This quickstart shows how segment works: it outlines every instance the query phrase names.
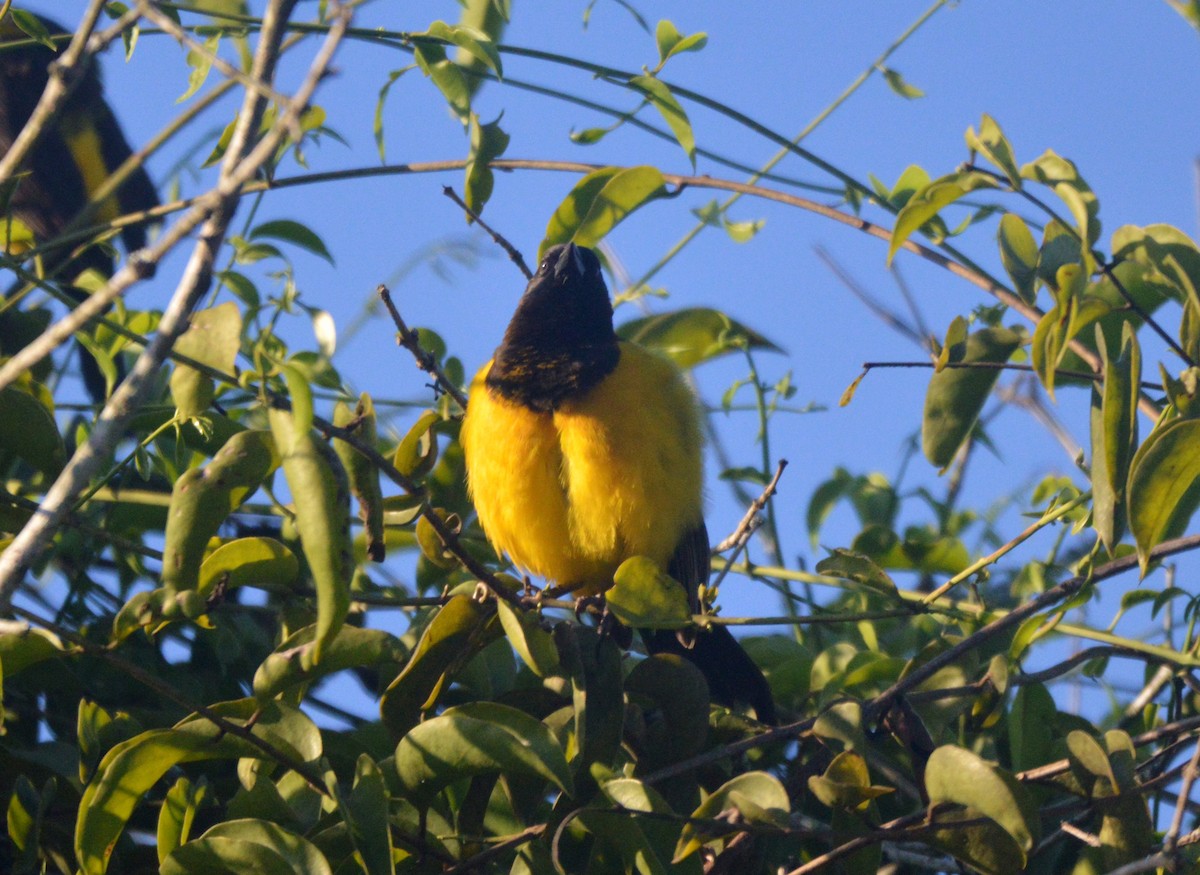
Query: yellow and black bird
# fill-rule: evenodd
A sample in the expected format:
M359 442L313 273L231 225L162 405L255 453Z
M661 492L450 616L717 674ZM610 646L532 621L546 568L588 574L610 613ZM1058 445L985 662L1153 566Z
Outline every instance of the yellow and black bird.
M38 245L51 247L42 253L43 269L57 274L67 292L78 299L87 292L71 284L83 270L94 269L107 279L113 272L113 254L103 245L88 246L71 257L76 244L52 245L85 209L96 191L131 154L131 149L104 95L98 63L90 54L77 72L78 81L24 163L7 206L8 215L21 221L33 234ZM28 121L49 81L49 69L58 53L42 43L32 42L7 15L0 23L0 154L6 153ZM120 214L150 209L159 204L158 194L144 168L138 166L113 196L94 206L87 225L108 222ZM105 383L93 359L84 354L84 378L90 395L101 400L105 394ZM121 237L127 251L133 251L146 245L145 225L135 224L122 228ZM38 17L51 36L71 33L53 20Z
M709 543L703 517L702 435L697 401L674 364L635 344L619 340L613 328L613 312L597 256L589 249L569 243L550 247L527 288L493 358L474 378L461 434L471 492L480 521L491 543L517 566L578 595L597 595L612 586L614 572L625 559L640 555L653 559L693 595L709 573ZM775 722L774 702L763 675L726 627L717 626L696 635L691 646L683 646L671 632L641 632L648 651L680 653L705 673L713 699L727 705L750 705L765 722Z

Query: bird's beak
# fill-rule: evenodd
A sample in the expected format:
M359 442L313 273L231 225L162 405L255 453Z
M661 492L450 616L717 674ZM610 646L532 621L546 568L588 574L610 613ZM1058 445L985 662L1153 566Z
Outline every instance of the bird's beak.
M585 268L580 250L574 243L567 243L554 266L554 272L556 279L562 281L568 278L581 278L585 272Z

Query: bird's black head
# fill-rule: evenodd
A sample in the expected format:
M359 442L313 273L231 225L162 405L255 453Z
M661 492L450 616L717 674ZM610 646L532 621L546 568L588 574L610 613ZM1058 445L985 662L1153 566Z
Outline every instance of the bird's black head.
M612 309L597 256L589 249L569 242L549 248L519 303L496 355L486 384L504 396L540 411L552 411L568 398L588 391L615 368L620 353L612 322Z

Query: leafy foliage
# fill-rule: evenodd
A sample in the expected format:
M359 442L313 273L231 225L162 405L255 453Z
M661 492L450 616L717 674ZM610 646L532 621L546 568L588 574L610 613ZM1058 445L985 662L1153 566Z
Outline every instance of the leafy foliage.
M618 569L605 614L519 581L485 543L466 491L458 429L465 370L438 332L394 321L398 338L432 379L415 412L356 391L333 357L348 333L303 287L305 255L342 263L305 219L250 219L241 233L203 234L177 300L159 312L117 302L93 327L69 325L116 383L119 365L143 357L107 405L79 410L52 372L74 368L68 357L22 362L58 314L33 288L78 288L79 278L19 253L4 259L21 284L0 314L0 460L7 480L0 515L0 794L8 810L0 866L15 872L616 872L721 871L874 872L889 859L907 871L1096 872L1146 860L1189 866L1200 843L1186 797L1195 773L1198 600L1187 586L1129 591L1108 630L1067 619L1108 581L1200 545L1187 531L1200 496L1200 247L1173 226L1119 227L1104 244L1097 194L1071 161L1050 151L1023 165L997 121L987 115L965 135L969 163L938 176L911 166L893 186L864 184L825 164L846 199L834 209L752 185L740 189L862 227L853 214L870 209L893 228L880 264L912 250L992 291L999 303L959 314L934 343L920 437L906 458L948 473L947 494L844 468L822 475L807 503L808 538L829 553L812 571L783 557L773 505L771 438L796 391L791 375L764 377L762 361L785 352L758 330L713 307L681 306L622 320L618 333L692 368L745 365L713 416L753 412L762 464L728 466L723 478L751 510L694 606L655 562L633 556ZM503 113L483 124L476 100L486 82L509 88L503 32L514 11L507 0L466 0L460 22L355 36L413 60L381 82L374 131L383 157L385 98L412 88L440 96L464 134L465 203L478 216L494 196L497 169L536 172L536 162L510 160ZM1015 494L1022 525L958 499L1011 373L1022 367L1045 395L1087 411L1091 435L1079 479L1051 477ZM731 618L716 609L727 574L772 586L784 607L772 633L743 639L768 678L785 722L778 728L714 704L703 675L682 657L625 652L621 626L678 630L681 642ZM617 226L688 211L672 198L712 182L633 161L578 170L548 222L538 253L561 241L605 247ZM331 132L321 107L302 99L222 123L207 163L227 162L195 224L214 228L226 180L249 160L240 195L270 201L270 180ZM609 114L680 146L692 168L711 158L691 117L700 105L762 136L763 127L661 75L709 40L660 20L652 34L658 65L635 72L590 68L638 104ZM204 38L179 56L186 101L208 92L219 45L258 33L262 22L225 3L210 18L174 13ZM1077 672L1101 678L1112 659L1140 661L1147 680L1095 723L1055 698L1052 683ZM1145 605L1183 631L1161 641L1115 632L1124 612ZM691 209L699 222L751 247L762 222L731 222L716 201ZM340 12L322 3L297 38L302 46L341 30ZM955 234L993 253L1008 287L946 244ZM338 706L337 691L358 682L379 707L367 717ZM826 543L829 519L845 510L858 530L849 544ZM924 95L881 61L875 69L902 99ZM1050 554L1032 559L1017 548L1042 530L1056 535ZM54 45L40 18L13 9L19 31ZM588 64L548 52L524 52L550 71ZM1095 643L1067 658L1046 645L1062 634ZM1176 333L1160 324L1168 303L1183 313ZM161 331L176 309L190 316L185 331ZM116 229L111 221L83 229L98 241ZM597 142L613 127L576 133L576 142ZM756 536L767 561L741 556ZM1154 357L1162 388L1142 382ZM955 226L950 215L967 204L976 212ZM974 226L999 212L994 235ZM142 25L125 22L128 52ZM44 594L26 570L55 583ZM51 512L62 529L37 532ZM23 235L14 211L7 239ZM1090 404L1068 390L1089 385Z

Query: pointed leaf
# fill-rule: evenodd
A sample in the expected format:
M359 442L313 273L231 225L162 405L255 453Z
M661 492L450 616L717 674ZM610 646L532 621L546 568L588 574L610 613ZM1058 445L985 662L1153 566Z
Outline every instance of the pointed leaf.
M968 148L983 155L1006 176L1013 188L1019 190L1023 184L1012 147L999 126L991 116L983 114L978 135L972 127L968 128L965 137Z
M691 307L635 319L621 325L617 330L618 337L655 350L670 358L682 369L690 369L701 363L728 353L744 349L761 349L773 352L784 352L781 348L764 336L715 309L700 307Z
M703 821L715 819L723 812L732 808L737 809L747 821L761 823L766 826L786 827L791 805L786 790L777 778L762 771L750 771L732 778L711 794L690 816ZM725 834L709 832L710 827L687 822L682 830L673 860L676 864L700 849L704 843Z
M544 779L569 795L573 790L573 781L563 750L548 727L525 713L509 706L479 701L451 708L441 715L418 725L407 733L396 748L395 767L402 787L417 804L427 805L443 787L467 777L488 773L520 774Z
M1036 286L1039 251L1035 240L1025 221L1014 213L1005 213L998 226L998 238L1002 263L1013 283L1016 291L1026 303L1033 303L1036 297Z
M997 187L994 178L981 172L964 170L952 173L935 180L913 194L897 215L892 233L887 259L889 266L895 254L909 237L937 215L943 208L969 193L980 189Z
M926 395L922 427L922 447L926 458L941 470L949 465L973 428L1000 373L998 368L955 367L942 370L931 378ZM1010 329L989 326L968 336L962 363L1006 363L1021 344L1022 335Z
M1196 488L1200 474L1200 419L1174 420L1154 430L1138 450L1131 463L1128 485L1128 503L1129 525L1136 542L1142 574L1148 570L1151 550L1160 543L1181 534L1200 502L1200 489Z
M680 629L691 622L691 613L685 588L668 575L655 561L643 556L635 556L621 563L614 576L614 585L606 593L606 600L609 610L625 625L638 628L665 629Z
M1017 782L1012 775L964 748L946 745L935 749L926 766L926 786L931 804L950 802L965 806L996 822L1014 841L1022 853L1021 865L1037 840L1040 832L1036 805L1026 788Z
M593 247L630 213L649 201L667 195L665 181L660 171L650 166L625 167L608 167L593 171L580 180L556 210L548 225L545 238L539 246L539 261L548 248L558 243L573 242L582 246Z
M685 152L693 168L695 167L695 140L691 123L685 111L666 84L654 77L641 74L630 79L629 84L644 95L646 99L654 105L668 125L680 146Z
M280 240L291 243L323 259L333 266L335 260L321 238L307 226L297 221L281 219L262 223L254 227L248 234L249 239L267 238Z

